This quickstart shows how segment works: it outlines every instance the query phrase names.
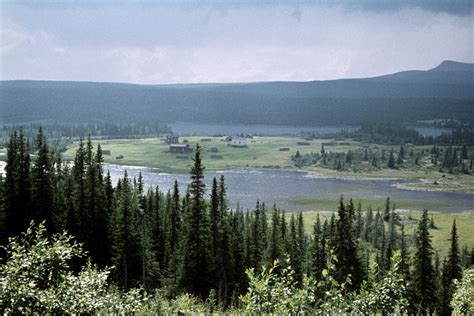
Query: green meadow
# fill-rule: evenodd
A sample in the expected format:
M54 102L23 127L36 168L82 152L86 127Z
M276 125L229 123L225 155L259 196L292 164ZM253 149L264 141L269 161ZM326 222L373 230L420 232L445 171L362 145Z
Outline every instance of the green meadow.
M449 213L429 212L429 217L433 216L436 229L430 229L430 234L432 238L432 244L436 253L437 251L442 258L447 255L450 244L450 234L452 225L454 218L456 221L457 229L459 240L459 244L462 249L466 244L469 250L474 246L474 235L473 231L474 225L474 213L468 212ZM413 236L415 230L419 221L417 221L421 216L422 212L418 211L411 211L407 212L398 212L405 227L405 233L409 236ZM308 234L312 234L313 224L315 223L317 214L320 214L321 221L331 216L331 212L306 211L308 212L303 212L303 216L305 225L305 229ZM289 213L286 215L290 216L295 213Z
M202 158L207 170L252 169L272 168L277 169L297 169L291 158L298 150L301 155L320 152L322 143L328 143L332 140L324 139L305 140L298 137L256 137L247 140L247 148L234 148L222 137L196 136L180 137L180 143L186 142L192 149L199 143L203 149ZM426 158L417 165L407 161L402 168L395 169L383 168L371 168L368 161L359 161L344 170L339 171L332 168L319 165L306 166L300 169L324 174L336 177L374 178L393 178L416 179L413 183L403 184L410 189L474 192L474 176L462 174L452 174L439 172ZM170 153L168 144L159 138L133 139L93 140L94 145L100 143L103 150L109 151L111 155L104 155L105 162L126 165L145 166L155 168L162 172L181 173L189 172L192 164L193 153L182 154ZM398 151L399 146L392 146L362 143L349 140L325 147L326 152L360 152L366 149L373 152L379 152L383 150L387 152L391 150ZM72 159L78 147L78 142L73 142L64 154L66 159ZM417 146L410 149L417 151L429 151L432 146ZM297 142L306 142L310 145L298 145ZM284 147L289 151L280 151ZM305 202L296 200L296 204ZM423 178L423 182L416 180Z

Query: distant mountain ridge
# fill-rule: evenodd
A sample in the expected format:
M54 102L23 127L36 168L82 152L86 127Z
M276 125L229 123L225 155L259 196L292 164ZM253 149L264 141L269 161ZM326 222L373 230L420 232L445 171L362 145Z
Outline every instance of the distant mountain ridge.
M387 120L408 121L438 118L451 118L474 122L474 64L451 61L444 61L437 67L424 71L415 70L368 78L330 80L326 81L189 84L151 85L116 83L50 81L0 81L0 122L4 124L34 121L79 122L98 120L103 121L111 120L116 121L158 120L165 122L183 121L231 123L299 125L338 124L359 124L376 120Z

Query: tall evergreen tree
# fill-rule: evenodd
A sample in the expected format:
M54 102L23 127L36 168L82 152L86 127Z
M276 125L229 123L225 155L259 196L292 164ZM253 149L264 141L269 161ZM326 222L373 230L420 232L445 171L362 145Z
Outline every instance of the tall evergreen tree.
M344 204L342 196L341 197L338 210L338 217L336 225L335 254L337 258L336 266L337 272L337 280L343 283L349 275L351 279L350 289L358 289L362 283L364 277L362 265L357 250L357 240L355 236L352 218L351 215Z
M322 276L322 272L327 266L327 260L326 247L323 233L320 220L319 213L318 214L316 220L313 226L313 233L312 244L310 249L311 253L311 274L316 280L320 280Z
M272 211L268 246L267 250L266 259L267 262L272 262L278 259L283 261L284 248L281 231L281 219L279 210L275 205Z
M462 148L461 155L461 159L469 159L467 150L467 146L464 144Z
M452 309L450 305L455 288L453 281L455 279L460 280L462 276L460 253L458 242L458 238L456 225L456 221L454 219L453 221L450 240L451 242L447 260L443 268L442 281L442 296L441 300L440 313L443 315L449 315L452 313Z
M409 267L409 255L407 242L404 227L404 225L401 225L400 247L400 273L408 279L409 279L409 272L410 274Z
M32 168L32 185L31 189L32 199L32 206L35 213L35 219L37 223L45 220L48 228L48 233L56 233L59 229L56 219L54 218L53 209L54 198L53 195L53 173L54 171L51 162L49 149L42 128L40 127L35 143L35 149L37 153L37 157Z
M183 287L188 291L202 298L207 297L210 289L209 278L210 266L209 221L204 198L205 191L204 176L203 172L205 168L202 164L201 157L201 147L197 144L194 159L194 164L191 170L191 182L188 189L190 194L190 209L186 219L187 228L184 239L184 264L182 278Z
M5 168L5 174L6 174L4 187L5 193L4 203L5 211L7 234L9 236L16 236L27 228L34 215L31 209L30 178L30 156L28 143L21 129L19 135L15 132L11 136L7 148L7 162Z
M420 311L423 314L433 312L436 301L436 296L435 271L433 265L433 249L431 243L431 237L429 233L429 219L427 210L424 210L421 218L419 222L415 237L415 246L413 278L413 282L415 296L414 300Z
M391 149L390 154L387 165L388 168L393 169L395 168L395 159L393 153L393 149L392 151Z

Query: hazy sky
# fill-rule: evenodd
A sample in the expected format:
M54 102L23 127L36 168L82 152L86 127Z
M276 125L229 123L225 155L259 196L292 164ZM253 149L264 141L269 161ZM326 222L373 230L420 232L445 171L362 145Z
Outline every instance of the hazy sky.
M260 2L257 6L255 1L242 2L190 1L175 2L137 1L2 1L0 5L0 80L29 79L151 83L227 82L289 80L299 81L372 76L410 69L430 69L446 59L474 63L474 32L473 1L446 0L398 1L340 1L321 1L316 3L272 1Z

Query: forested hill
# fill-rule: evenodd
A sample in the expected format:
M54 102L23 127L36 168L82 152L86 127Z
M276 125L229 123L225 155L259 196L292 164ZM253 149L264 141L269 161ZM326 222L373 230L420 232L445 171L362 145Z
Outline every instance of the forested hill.
M0 123L25 123L33 121L64 122L116 121L125 122L156 120L167 122L181 121L258 124L306 125L359 124L377 121L395 121L408 123L420 120L448 118L474 122L474 64L445 61L435 68L427 71L408 71L372 78L301 82L278 82L223 84L148 85L82 82L34 81L0 81Z

